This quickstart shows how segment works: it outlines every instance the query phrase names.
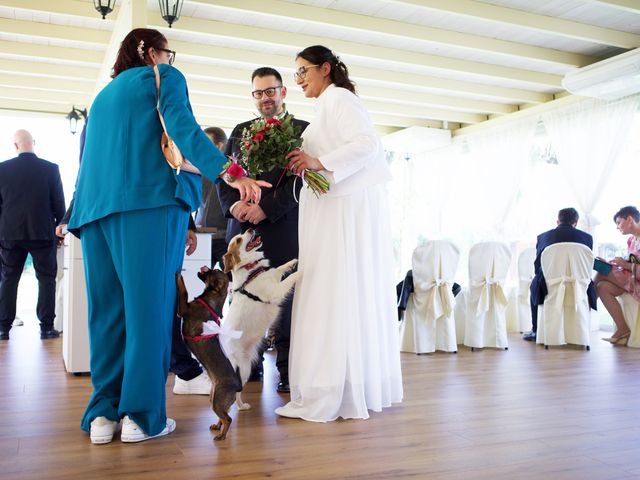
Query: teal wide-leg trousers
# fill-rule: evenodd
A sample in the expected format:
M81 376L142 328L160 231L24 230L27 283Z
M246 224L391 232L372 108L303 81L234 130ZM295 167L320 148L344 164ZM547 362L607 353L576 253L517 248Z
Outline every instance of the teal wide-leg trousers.
M176 290L175 273L180 271L184 251L188 217L186 208L178 205L117 213L83 226L80 230L83 252L88 304L91 375L94 391L82 420L81 428L89 432L91 421L100 415L116 421L127 415L149 435L159 434L166 426L166 409L165 386L169 368L172 333L172 321L175 311Z

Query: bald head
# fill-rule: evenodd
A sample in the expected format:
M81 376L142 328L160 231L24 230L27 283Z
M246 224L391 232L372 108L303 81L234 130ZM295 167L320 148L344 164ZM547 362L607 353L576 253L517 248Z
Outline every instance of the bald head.
M14 137L14 144L18 153L33 152L34 148L34 140L31 134L26 130L22 129L15 132Z

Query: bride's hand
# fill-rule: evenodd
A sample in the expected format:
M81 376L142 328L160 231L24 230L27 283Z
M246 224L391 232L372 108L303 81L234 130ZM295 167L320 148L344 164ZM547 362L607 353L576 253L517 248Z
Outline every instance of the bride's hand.
M287 154L286 158L290 160L289 164L287 166L294 174L298 175L304 171L305 169L315 171L324 170L324 167L318 158L312 157L299 148L298 148Z
M241 200L250 200L256 203L260 202L261 194L261 187L272 187L271 183L261 180L255 180L245 177L235 179L233 182L227 182L227 184L233 188L238 189L240 194Z

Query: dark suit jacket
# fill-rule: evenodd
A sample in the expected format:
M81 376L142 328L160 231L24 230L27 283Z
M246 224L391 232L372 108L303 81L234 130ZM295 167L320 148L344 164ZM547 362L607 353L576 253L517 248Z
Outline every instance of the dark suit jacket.
M0 163L0 240L10 241L31 240L55 240L55 227L65 212L65 201L58 165L39 158L33 153L22 153L16 158Z
M557 243L568 242L578 243L585 245L591 249L593 248L593 240L591 235L570 225L562 224L553 229L541 234L537 237L536 252L536 257L534 263L535 274L530 287L532 305L542 305L548 292L546 284L541 267L541 256L544 249L549 246ZM597 295L592 281L590 283L587 290L590 308L596 311L597 305Z
M249 228L253 227L262 238L263 244L262 250L273 266L278 266L298 256L298 205L294 197L294 183L296 199L303 183L299 179L295 183L295 176L283 175L284 169L276 168L270 172L260 175L259 179L265 180L272 184L274 188L263 188L260 206L266 214L267 218L255 226L248 222L239 223L230 213L231 206L240 199L238 191L221 182L216 185L222 210L226 217L230 219L228 223L226 238L227 242L237 234ZM226 156L236 155L240 157L240 143L242 135L242 131L250 125L251 121L247 121L236 126L232 132L224 152ZM294 118L293 123L305 129L308 123Z

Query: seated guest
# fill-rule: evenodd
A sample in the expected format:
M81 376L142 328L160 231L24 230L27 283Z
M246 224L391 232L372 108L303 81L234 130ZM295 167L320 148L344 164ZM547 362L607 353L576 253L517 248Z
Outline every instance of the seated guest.
M602 339L613 344L626 341L630 335L630 330L625 320L621 306L616 298L626 292L631 294L636 301L640 302L640 290L636 275L640 275L640 268L636 268L637 264L631 261L635 257L640 257L640 213L636 207L627 206L620 209L613 218L619 231L624 235L629 235L627 242L629 257L625 259L617 257L610 261L614 266L607 275L598 273L594 279L596 285L597 293L605 307L615 322L616 330L611 337Z
M591 249L593 248L593 240L591 235L576 228L579 217L578 212L573 208L565 208L558 211L557 227L541 234L537 237L536 252L536 257L534 263L535 274L530 287L530 301L532 317L532 330L523 335L523 339L529 341L536 341L538 306L543 304L547 293L547 288L541 266L541 255L545 248L556 243L567 242L577 243L585 245ZM597 297L593 282L590 282L587 291L590 309L596 310Z

